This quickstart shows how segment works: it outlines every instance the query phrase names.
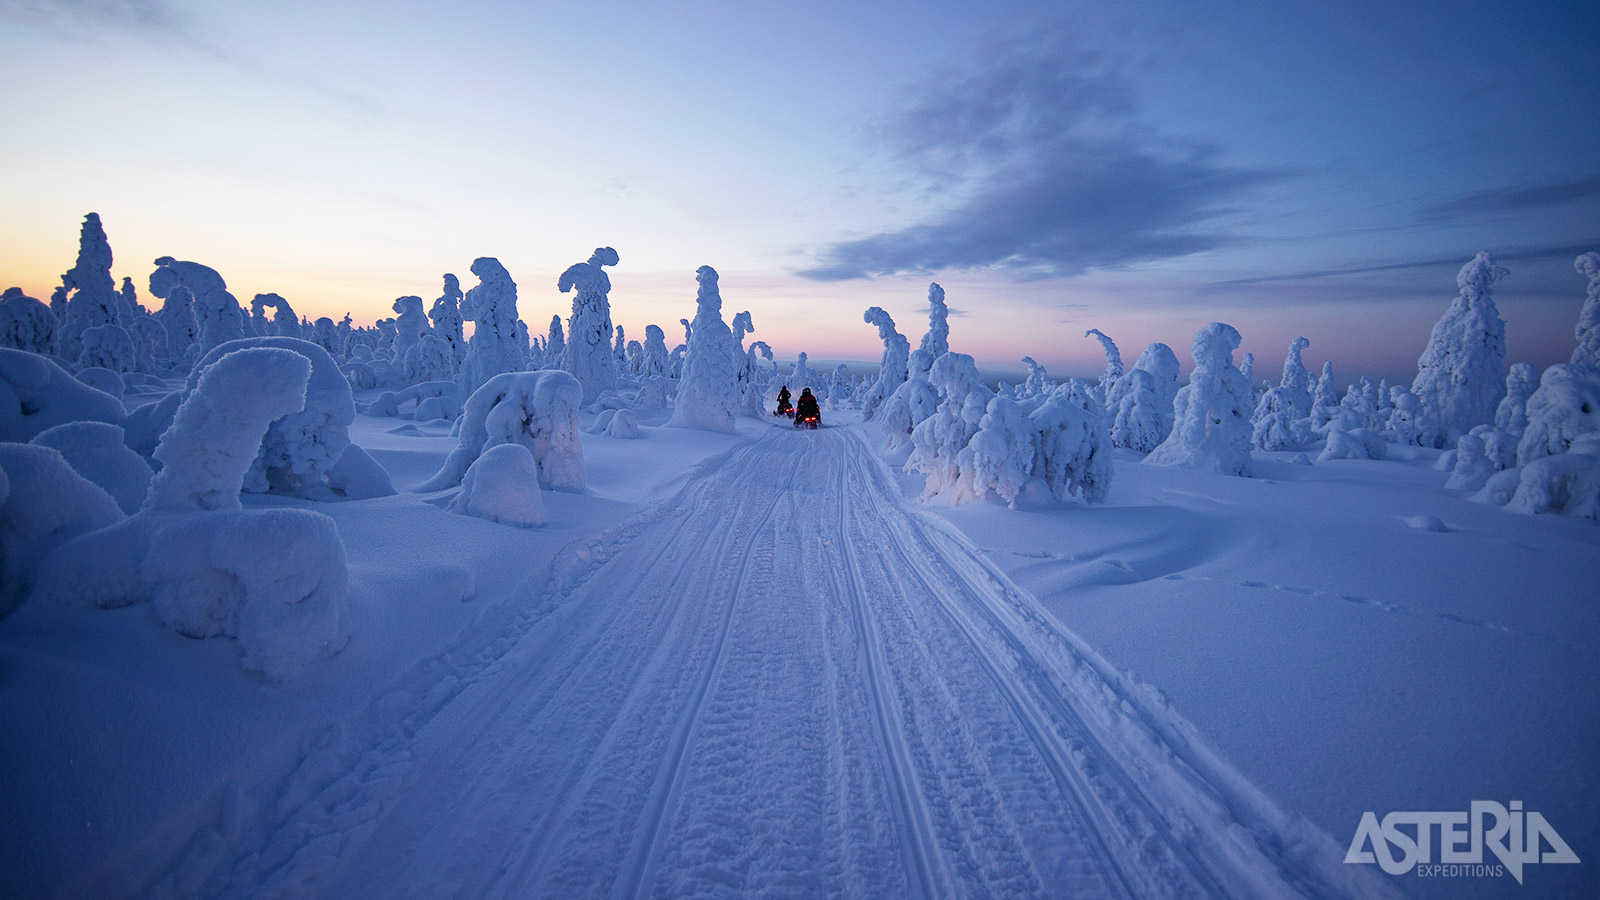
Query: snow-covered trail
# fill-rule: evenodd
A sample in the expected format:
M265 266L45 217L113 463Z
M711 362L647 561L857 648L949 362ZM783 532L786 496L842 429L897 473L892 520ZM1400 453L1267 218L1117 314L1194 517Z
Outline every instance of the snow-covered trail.
M419 897L853 896L1319 897L1384 895L1389 886L1340 861L1344 849L1302 821L1288 818L1212 755L1156 693L1128 683L1052 622L954 531L905 508L885 470L851 430L798 433L777 429L695 478L608 557L570 582L549 613L526 622L405 729L329 753L313 790L283 790L265 828L236 825L204 859L220 867L194 880L224 894ZM421 683L396 693L395 706L428 693Z

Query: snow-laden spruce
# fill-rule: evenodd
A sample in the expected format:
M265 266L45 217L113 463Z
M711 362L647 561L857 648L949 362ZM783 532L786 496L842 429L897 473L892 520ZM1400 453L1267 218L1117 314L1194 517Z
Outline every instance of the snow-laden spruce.
M949 352L934 361L929 373L929 382L942 398L936 411L916 426L912 433L912 451L905 464L905 471L918 471L925 475L924 499L951 492L950 500L958 502L972 495L970 485L962 483L964 465L970 482L970 451L963 455L979 427L993 394L982 381L973 358L969 354Z
M408 295L396 299L391 307L397 314L395 321L395 340L392 357L392 364L396 371L403 372L407 355L421 340L425 335L431 334L431 326L425 312L422 297Z
M602 267L618 265L619 255L610 246L595 249L588 261L570 266L558 279L558 288L563 293L575 290L568 332L560 361L560 368L574 376L581 385L584 405L591 403L605 390L615 390L617 382L617 365L611 342L613 331L608 295L612 283Z
M882 403L907 379L910 349L909 340L897 331L892 317L882 308L874 306L867 309L863 315L864 322L876 326L884 348L877 377L862 400L863 421L872 421Z
M701 266L697 271L697 311L692 327L673 414L667 425L733 433L739 408L739 393L733 353L733 334L721 317L722 300L718 288L718 275L711 266Z
M1233 364L1232 353L1243 341L1238 331L1226 323L1211 323L1198 332L1191 345L1191 355L1194 365L1189 384L1179 389L1174 400L1174 424L1171 434L1143 461L1150 464L1201 469L1228 475L1248 475L1251 471L1249 405L1250 389L1242 374Z
M1025 356L1021 360L1027 368L1028 374L1017 396L1025 398L1044 396L1054 388L1055 384L1050 378L1045 367L1037 362L1030 356Z
M1574 330L1577 343L1569 362L1575 365L1600 368L1600 252L1589 252L1577 257L1574 263L1575 270L1587 279L1586 298Z
M470 395L460 421L458 446L451 451L440 470L417 490L425 493L447 489L460 484L469 467L490 447L510 442L528 447L538 464L540 484L555 489L582 490L586 484L579 428L579 410L582 405L582 389L574 376L560 369L548 369L535 372L501 373Z
M1312 410L1312 423L1314 428L1323 429L1330 419L1339 412L1340 405L1331 361L1325 361L1313 391Z
M1106 359L1106 365L1093 389L1096 401L1103 406L1107 404L1116 381L1124 374L1124 367L1118 348L1112 339L1098 329L1090 329L1085 332L1085 337L1094 337L1100 344Z
M1311 345L1308 339L1298 336L1292 340L1287 352L1279 385L1265 391L1257 402L1252 417L1253 428L1252 443L1258 448L1271 451L1302 448L1311 441L1311 424L1312 400L1310 376L1302 361L1302 351Z
M503 524L526 528L542 524L546 518L539 482L539 467L531 451L524 444L504 443L489 447L469 466L461 482L461 490L451 502L448 511L481 518Z
M82 351L81 337L85 330L99 326L119 324L121 300L111 273L113 255L99 216L91 212L86 215L80 230L79 249L75 265L63 277L63 287L69 291L65 318L60 324L57 351L66 360L76 360Z
M228 292L225 282L216 270L198 263L182 261L166 256L155 260L156 268L149 277L150 293L159 298L168 298L173 292L181 289L189 294L199 333L199 354L203 355L223 343L244 337L245 313L234 296Z
M127 417L127 410L118 398L89 386L46 357L24 351L0 348L0 441L26 442L48 428L76 421L98 421L121 425Z
M1109 436L1113 446L1148 453L1167 439L1172 430L1174 401L1179 389L1178 380L1179 364L1175 354L1165 343L1155 342L1145 348L1133 367L1115 382L1108 393Z
M1103 412L1086 383L1073 380L1053 388L1048 396L1020 403L1002 394L991 399L962 466L972 496L994 495L1015 508L1031 482L1041 484L1055 500L1062 501L1075 494L1087 503L1105 500L1112 478L1111 446Z
M24 294L20 288L12 287L6 289L0 297L0 347L40 354L51 354L56 344L57 319L46 304Z
M298 353L312 365L312 374L300 408L272 422L259 442L259 454L246 476L244 489L253 493L275 492L322 500L334 499L327 477L350 446L349 427L356 418L351 386L333 359L320 347L308 341L284 337L262 337L228 342L203 355L186 382L185 393L192 393L206 369L230 353L247 348L276 348Z
M1387 418L1387 426L1383 432L1386 438L1394 443L1427 447L1437 446L1439 441L1438 428L1423 406L1419 398L1404 385L1395 385L1390 388L1390 400L1392 405Z
M935 358L929 351L920 349L911 352L908 364L909 376L881 406L875 422L883 436L883 450L896 451L908 444L916 426L937 412L941 399L940 395L930 382L930 374Z
M1481 251L1457 273L1458 295L1433 329L1428 344L1418 362L1418 373L1411 387L1439 431L1440 446L1449 446L1477 425L1491 422L1505 389L1505 328L1492 298L1493 286L1509 272L1495 263L1488 251Z
M929 284L928 297L929 326L920 343L920 349L926 352L935 359L949 351L949 329L948 318L949 312L945 297L945 292L941 285L935 282Z
M1528 422L1527 403L1540 384L1537 369L1529 363L1516 363L1511 366L1506 379L1506 394L1495 411L1494 427L1503 432L1519 437L1525 432Z
M465 294L460 309L463 319L476 324L459 377L465 391L470 394L499 374L523 370L523 353L517 334L517 287L508 272L494 257L480 257L472 263L471 272L479 278L479 283Z
M1493 474L1473 499L1523 513L1557 512L1587 518L1600 518L1600 368L1569 364L1549 366L1527 404L1528 426L1517 448L1517 467ZM1458 467L1462 450L1458 449Z
M459 366L466 358L467 344L464 335L464 323L460 308L463 297L457 276L447 273L443 277L443 286L441 296L435 299L428 313L433 333L449 345L455 365Z

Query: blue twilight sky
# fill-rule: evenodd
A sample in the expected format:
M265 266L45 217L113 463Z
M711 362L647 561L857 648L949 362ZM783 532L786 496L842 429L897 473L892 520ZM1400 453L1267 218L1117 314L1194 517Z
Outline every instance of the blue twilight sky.
M1406 376L1455 289L1453 273L1480 248L1512 270L1497 294L1513 359L1545 364L1566 358L1584 289L1571 258L1600 244L1600 19L1591 3L1277 2L961 2L390 3L0 0L0 194L0 279L43 299L73 261L82 214L100 212L123 275L143 288L155 256L172 255L217 267L240 300L277 291L305 315L378 319L401 294L436 297L444 271L464 276L473 257L496 255L518 280L521 315L539 332L571 303L554 289L558 273L602 244L617 248L612 314L632 337L693 315L694 269L708 263L721 271L726 318L745 308L778 354L875 360L880 348L861 310L883 305L915 344L925 327L926 282L941 281L955 310L951 344L1000 371L1028 353L1060 375L1098 372L1099 346L1081 333L1096 326L1116 338L1130 363L1146 342L1167 341L1183 360L1195 329L1216 319L1238 326L1263 375L1274 375L1293 335L1309 337L1308 364L1331 358L1340 375Z

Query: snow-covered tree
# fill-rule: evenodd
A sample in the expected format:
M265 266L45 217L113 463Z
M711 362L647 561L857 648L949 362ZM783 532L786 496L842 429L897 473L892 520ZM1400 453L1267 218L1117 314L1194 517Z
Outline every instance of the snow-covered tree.
M563 293L575 290L567 340L561 359L561 368L575 376L583 387L583 403L592 403L602 392L616 388L616 359L610 343L613 331L608 296L611 284L602 267L617 265L619 258L617 252L608 246L596 249L587 262L575 264L567 269L558 280L558 288Z
M968 445L971 455L971 486L976 497L992 495L1013 506L1016 499L1031 476L1034 454L1031 430L1025 424L1025 412L1013 398L999 394L990 400L978 430Z
M1312 418L1313 426L1319 429L1325 427L1329 420L1339 412L1340 405L1335 383L1331 361L1326 360L1313 392L1312 409Z
M1511 366L1506 379L1506 394L1496 409L1494 426L1497 430L1519 437L1525 432L1528 422L1527 403L1539 385L1538 373L1533 365L1526 363L1516 363Z
M928 353L935 359L949 351L948 338L949 334L948 313L944 289L937 282L929 284L928 297L929 328L921 340L920 348Z
M1450 445L1476 425L1491 422L1505 389L1505 329L1492 298L1493 286L1509 272L1496 264L1488 252L1482 251L1457 274L1459 295L1433 329L1428 345L1420 358L1412 389L1438 428L1442 447Z
M127 330L117 324L104 324L85 329L79 335L80 353L75 362L80 369L98 367L119 373L134 372L138 360L136 343Z
M1164 442L1172 430L1174 400L1179 389L1178 382L1179 364L1175 354L1165 343L1154 342L1144 349L1133 367L1113 384L1108 394L1110 426L1109 435L1114 446L1147 453Z
M245 313L234 296L228 292L224 280L214 269L197 263L176 260L171 257L162 257L155 260L156 267L149 279L150 292L156 297L165 299L178 288L186 289L192 298L192 307L199 332L199 354L203 355L223 343L244 337Z
M322 500L336 499L328 484L330 474L350 446L348 430L356 415L350 385L337 365L317 344L293 338L246 338L216 347L197 362L186 384L185 394L193 394L206 370L229 353L244 349L279 349L302 355L311 365L310 383L301 390L301 407L274 420L257 440L260 450L245 477L244 490L255 493L276 492Z
M912 451L905 465L907 471L921 471L926 477L923 498L930 498L955 489L952 499L959 501L965 488L959 486L963 474L961 455L978 430L993 393L983 383L972 357L965 353L949 352L934 360L929 373L930 384L943 398L935 413L918 424L912 433Z
M467 344L464 334L464 321L459 308L463 297L456 275L446 273L443 277L443 288L441 296L435 299L429 311L433 333L449 344L454 362L458 366L464 361L467 353Z
M95 212L85 216L80 232L80 246L75 266L63 276L63 286L72 291L67 303L66 314L58 335L58 354L69 360L75 360L82 351L81 336L85 330L98 326L120 324L121 299L111 273L113 255L99 217Z
M46 354L52 353L56 342L57 320L46 304L24 294L20 288L10 287L0 297L0 346L27 352Z
M582 403L582 388L574 377L562 370L543 370L535 372L503 373L492 378L469 397L460 420L459 442L438 473L417 489L424 493L455 487L487 448L506 443L521 444L529 449L538 463L541 483L554 489L583 490L586 481L579 429L579 410Z
M1024 356L1021 361L1028 367L1028 374L1019 394L1022 397L1035 397L1047 395L1054 386L1054 382L1049 377L1046 368L1037 362L1030 356Z
M1361 412L1345 409L1334 416L1328 423L1326 445L1318 457L1319 461L1355 459L1384 459L1386 455L1386 443L1381 435L1365 427Z
M1097 329L1090 329L1085 332L1085 337L1094 337L1100 344L1106 358L1106 365L1094 389L1094 395L1097 402L1103 406L1108 402L1113 385L1124 373L1123 363L1118 348L1112 339Z
M1437 426L1428 415L1417 396L1403 384L1390 387L1392 408L1389 415L1386 436L1395 443L1422 446L1436 446L1438 441Z
M722 300L718 290L718 275L711 266L701 266L697 271L697 309L684 362L673 415L667 425L733 433L739 406L739 393L733 353L733 334L721 317Z
M1198 333L1190 346L1194 367L1189 383L1178 391L1174 401L1174 426L1170 436L1143 461L1150 464L1202 469L1229 475L1248 475L1251 471L1249 405L1250 388L1232 362L1232 354L1242 341L1239 331L1224 323L1210 323Z
M826 401L826 407L831 410L844 408L843 405L848 399L850 381L845 363L836 364L830 376Z
M1575 328L1577 345L1570 359L1570 363L1600 369L1600 252L1588 252L1575 259L1574 267L1577 272L1587 278L1586 299Z
M1600 367L1559 363L1546 369L1537 389L1527 402L1528 426L1517 448L1517 467L1493 475L1473 499L1525 513L1555 512L1586 518L1600 518Z
M930 382L930 373L935 357L927 350L920 349L911 352L909 359L909 376L880 407L879 413L875 420L884 437L884 450L889 451L898 450L909 442L916 426L937 412L941 398Z
M646 339L644 345L644 365L642 373L645 377L668 377L670 365L670 357L664 341L664 330L659 326L651 324L646 326Z
M559 315L553 315L545 343L544 350L547 367L559 367L560 361L565 353L565 340L562 320Z
M1102 502L1108 494L1112 478L1111 443L1105 425L1105 414L1083 383L1070 381L1054 388L1046 401L1028 415L1025 426L1032 435L1033 458L1032 475L1043 479L1056 500L1065 500L1074 493L1086 502Z
M877 379L862 400L863 421L871 421L876 414L880 405L907 379L910 349L909 340L897 332L892 317L881 308L874 306L867 309L863 315L864 322L877 326L884 348Z
M1270 451L1301 448L1310 441L1312 399L1309 374L1302 361L1301 352L1311 344L1305 337L1296 337L1291 342L1285 360L1280 384L1264 392L1257 403L1252 418L1253 425L1252 442L1258 448Z
M480 279L479 284L468 291L464 297L460 309L463 319L477 323L459 376L466 392L470 394L499 374L521 371L523 367L523 352L516 334L517 312L517 287L508 272L496 258L482 257L472 263L471 272Z
M113 497L123 512L131 515L141 507L154 474L149 463L126 444L123 428L104 422L78 421L56 426L41 432L29 442L35 445L49 447L59 451L76 472L100 487Z
M394 364L397 369L404 370L406 359L411 350L415 348L424 335L431 334L431 326L425 312L422 298L412 295L397 298L391 306L397 314L395 325L396 334L393 355Z
M400 366L404 381L408 384L438 381L452 378L455 374L455 360L450 345L435 334L430 332L421 335L418 341L408 348Z

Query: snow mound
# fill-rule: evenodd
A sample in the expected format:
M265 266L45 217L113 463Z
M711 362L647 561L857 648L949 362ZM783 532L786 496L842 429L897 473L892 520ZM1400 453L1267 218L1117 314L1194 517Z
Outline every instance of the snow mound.
M632 410L621 409L616 411L606 428L605 433L608 437L622 439L638 439L644 437L637 416Z
M145 498L154 474L153 468L140 456L125 444L123 428L107 423L86 421L65 424L48 429L35 436L29 443L58 450L74 471L100 487L113 497L123 512L130 515L137 511Z
M120 399L81 382L56 363L37 354L0 347L0 441L26 442L48 428L76 421L98 421L121 425L127 417L127 412Z
M115 523L124 518L113 496L75 471L60 452L50 447L16 443L0 443L0 619L16 609L31 593L43 558L55 547L75 537Z
M333 520L317 512L297 509L266 509L183 516L155 531L140 575L152 588L152 605L159 619L176 631L191 637L233 636L244 650L240 665L277 682L298 676L310 663L340 651L349 639L345 602L348 574L343 545Z
M583 391L577 379L562 370L545 370L534 372L509 372L494 376L470 396L461 418L459 446L450 453L440 471L418 489L423 494L460 485L469 467L490 447L508 443L520 444L531 450L539 466L541 484L556 489L582 490L585 485L584 466L579 431L579 411Z
M489 447L469 467L462 481L462 489L449 506L450 512L474 516L503 524L526 528L541 525L545 520L545 511L539 487L539 466L531 451L525 445L508 443Z

